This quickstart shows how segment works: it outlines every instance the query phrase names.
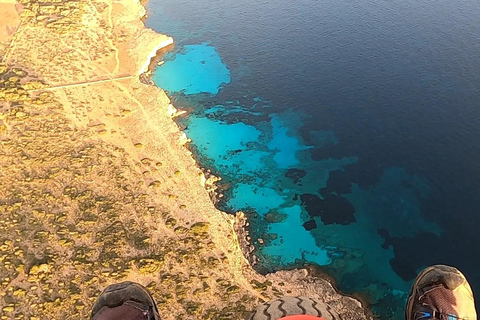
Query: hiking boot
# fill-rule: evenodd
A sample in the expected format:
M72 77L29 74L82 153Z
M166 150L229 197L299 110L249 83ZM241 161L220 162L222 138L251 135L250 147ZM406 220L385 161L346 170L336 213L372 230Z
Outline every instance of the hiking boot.
M156 304L152 296L147 289L138 283L128 281L108 286L97 299L93 307L91 315L91 320L160 320L160 318Z
M430 319L453 320L462 319L475 320L477 319L473 295L471 288L465 277L460 271L453 267L442 265L434 265L423 270L416 278L413 284L407 303L405 314L406 320L423 320Z

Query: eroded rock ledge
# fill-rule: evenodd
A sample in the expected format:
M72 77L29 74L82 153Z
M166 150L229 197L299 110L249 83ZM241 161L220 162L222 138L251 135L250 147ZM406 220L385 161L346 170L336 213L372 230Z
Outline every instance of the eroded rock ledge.
M134 0L104 0L36 1L22 0L17 4L9 0L0 0L0 8L7 8L14 18L0 20L0 42L0 245L0 308L3 319L71 319L88 318L91 306L103 287L111 283L126 280L138 281L150 288L157 301L163 319L243 319L259 302L286 295L306 295L329 302L345 319L367 319L359 301L338 294L327 281L310 277L305 270L282 272L265 277L255 273L243 255L234 228L234 218L215 209L202 182L203 176L188 150L183 146L184 136L170 117L168 96L158 88L141 83L139 76L158 49L171 43L171 38L146 29L140 19L145 13L144 8Z

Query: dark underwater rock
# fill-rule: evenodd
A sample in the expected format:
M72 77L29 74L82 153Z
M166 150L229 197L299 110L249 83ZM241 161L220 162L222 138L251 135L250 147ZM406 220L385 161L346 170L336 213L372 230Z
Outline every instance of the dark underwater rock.
M342 170L336 170L330 172L326 187L320 190L323 196L325 196L334 192L337 194L346 194L351 193L351 189L352 185L350 181L346 172Z
M317 225L315 220L312 219L308 221L303 224L303 227L308 231L312 230L317 228Z
M280 223L284 222L287 218L287 215L282 213L280 213L273 211L269 211L265 216L265 220L266 220L271 223Z
M332 224L336 224L347 225L356 221L354 214L355 214L355 208L348 200L340 196L334 195L327 195L323 200L319 197L313 194L302 194L300 198L308 213L312 217L319 216L325 225Z
M297 183L301 180L300 179L306 176L306 171L301 169L292 168L292 169L287 170L286 174L285 172L285 177L292 179L295 182L293 183Z

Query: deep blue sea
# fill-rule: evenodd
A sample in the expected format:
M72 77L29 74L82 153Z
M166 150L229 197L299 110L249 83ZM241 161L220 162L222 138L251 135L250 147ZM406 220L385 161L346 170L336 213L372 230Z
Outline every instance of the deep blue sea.
M476 292L480 292L480 103L480 7L477 0L299 0L295 1L241 0L149 0L147 26L174 37L177 46L163 58L166 63L156 68L153 77L155 83L166 90L176 106L190 112L178 122L192 141L191 147L200 164L222 177L221 189L224 195L219 208L232 212L241 210L247 213L256 254L262 260L255 269L264 272L316 263L335 279L340 290L350 293L361 293L381 319L402 319L408 290L418 271L429 264L442 263L457 266L466 274Z

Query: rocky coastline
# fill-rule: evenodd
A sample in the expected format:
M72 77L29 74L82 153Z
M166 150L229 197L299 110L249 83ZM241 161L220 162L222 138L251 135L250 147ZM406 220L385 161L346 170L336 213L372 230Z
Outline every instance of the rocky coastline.
M0 184L5 187L0 190L0 306L2 319L87 319L96 297L107 284L127 280L139 281L149 288L158 302L162 319L244 319L257 304L277 297L304 295L327 302L345 319L367 319L371 317L358 300L339 294L327 280L310 276L307 270L282 271L262 277L251 268L252 256L241 248L250 248L238 213L236 218L216 209L209 195L214 191L214 177L206 177L184 145L189 141L171 118L179 114L163 91L149 84L144 75L159 50L172 45L174 40L144 27L145 8L136 0L18 1L0 0L1 8L9 7L9 14L18 16L0 23L1 30L7 30L0 39Z

